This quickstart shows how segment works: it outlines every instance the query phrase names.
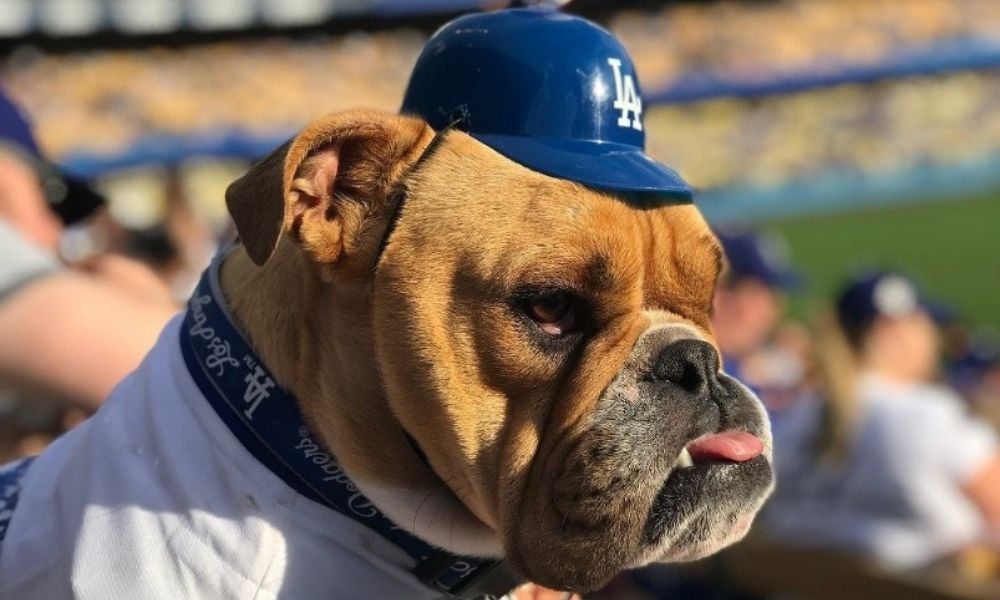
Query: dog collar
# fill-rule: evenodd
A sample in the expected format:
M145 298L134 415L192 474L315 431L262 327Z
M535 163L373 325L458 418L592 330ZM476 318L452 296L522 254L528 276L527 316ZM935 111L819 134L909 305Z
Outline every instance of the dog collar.
M281 387L234 324L219 285L219 271L224 253L220 253L202 276L188 304L181 331L181 348L184 361L195 383L220 418L250 453L298 493L364 525L397 546L414 560L412 573L427 586L451 597L486 594L504 594L517 583L496 568L500 561L458 556L436 548L398 527L358 490L331 453L327 452L305 424L293 396Z

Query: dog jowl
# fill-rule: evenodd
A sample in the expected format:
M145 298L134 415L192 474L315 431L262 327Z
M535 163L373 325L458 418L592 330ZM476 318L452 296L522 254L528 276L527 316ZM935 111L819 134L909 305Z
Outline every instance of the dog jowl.
M416 436L438 473L477 515L497 531L509 561L531 579L554 587L580 589L596 588L623 568L660 560L690 560L707 555L742 537L771 486L770 433L760 402L738 382L722 374L709 322L709 309L720 262L716 243L693 205L666 203L650 209L562 181L509 169L507 182L497 177L505 161L457 134L407 182L411 205L400 223L375 283L376 324L396 323L403 336L376 327L377 346L391 404L404 427ZM475 162L494 165L462 187L444 184L446 173L471 171ZM434 302L438 290L448 290L448 303ZM472 202L479 219L462 218Z

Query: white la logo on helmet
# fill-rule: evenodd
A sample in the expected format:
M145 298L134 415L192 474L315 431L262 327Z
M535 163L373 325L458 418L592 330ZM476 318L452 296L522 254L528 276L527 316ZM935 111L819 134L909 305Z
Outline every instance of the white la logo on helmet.
M622 61L617 58L608 58L607 61L613 70L615 81L616 97L613 104L614 108L622 112L616 123L622 127L631 127L636 130L642 131L642 100L636 90L634 79L630 74L622 75L621 70ZM629 117L630 112L633 116Z

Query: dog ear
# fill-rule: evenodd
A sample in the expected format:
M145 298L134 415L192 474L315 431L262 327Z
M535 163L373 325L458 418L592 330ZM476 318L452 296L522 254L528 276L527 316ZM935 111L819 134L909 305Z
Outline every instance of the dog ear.
M231 184L226 191L226 202L247 253L256 264L263 265L272 254L283 232L297 241L314 261L333 264L356 251L365 221L383 213L390 190L404 170L415 161L433 137L434 131L421 119L367 110L353 110L327 116L310 124L295 138L252 166L246 174Z

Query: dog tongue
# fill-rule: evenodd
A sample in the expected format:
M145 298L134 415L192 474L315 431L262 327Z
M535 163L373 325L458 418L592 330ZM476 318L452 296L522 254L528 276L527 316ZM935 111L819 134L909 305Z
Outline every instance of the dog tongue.
M692 461L697 462L701 460L722 460L738 462L748 461L760 455L763 451L763 443L758 437L746 432L732 430L700 438L688 445L687 449L691 456Z

